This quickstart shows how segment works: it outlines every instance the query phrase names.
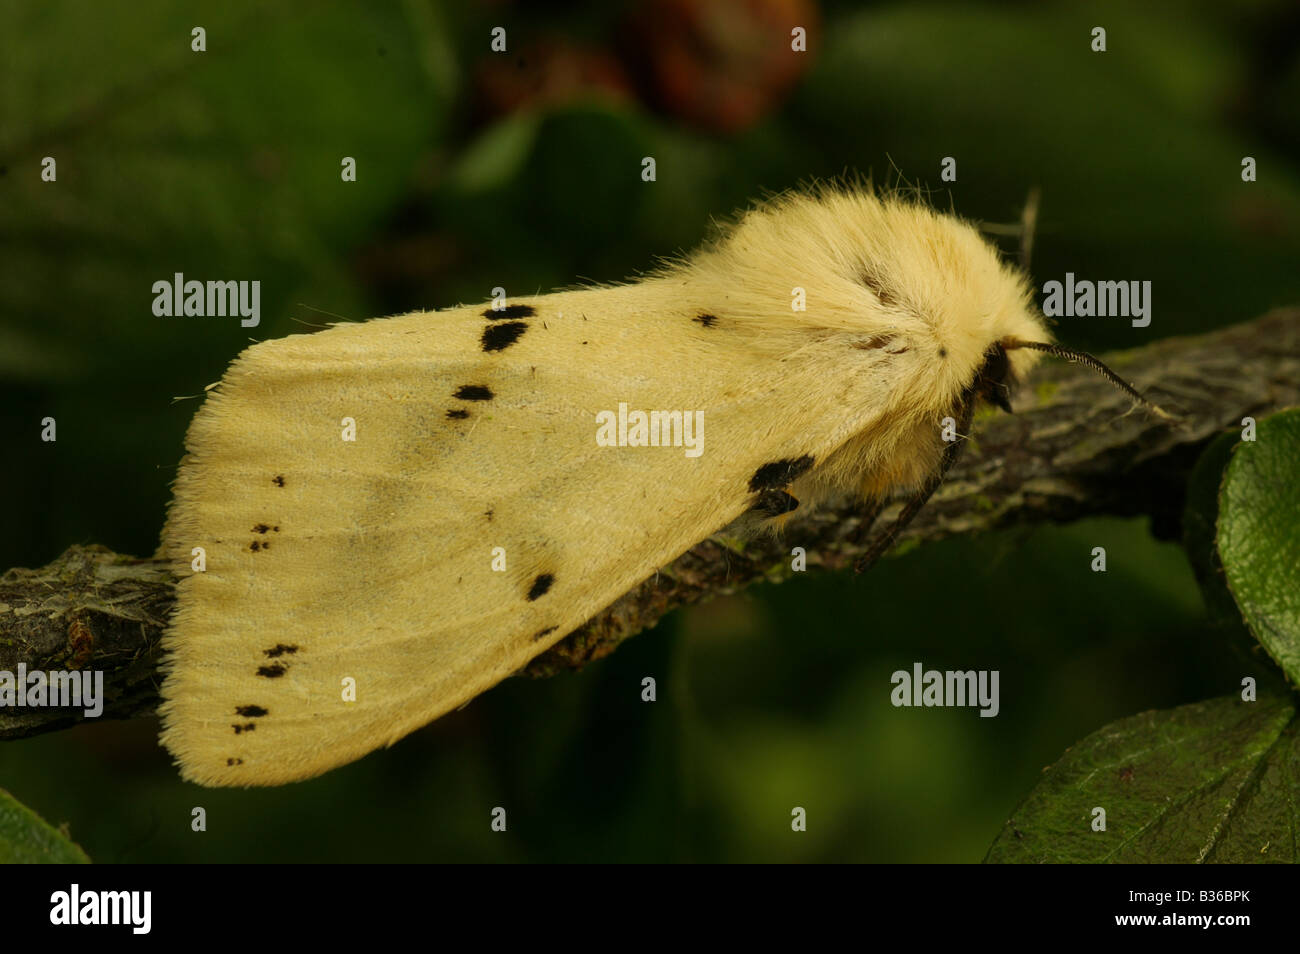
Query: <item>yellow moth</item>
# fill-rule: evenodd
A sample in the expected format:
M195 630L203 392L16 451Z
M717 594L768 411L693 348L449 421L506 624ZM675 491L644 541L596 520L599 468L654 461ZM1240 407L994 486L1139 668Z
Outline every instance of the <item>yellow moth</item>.
M699 252L633 282L355 323L253 345L236 359L193 420L162 545L181 570L177 611L166 636L161 738L189 780L208 785L270 785L310 778L398 740L499 682L690 547L750 512L773 518L845 494L860 498L871 517L890 494L910 497L899 522L874 539L863 562L875 559L938 484L962 442L943 440L944 426L965 434L978 398L1009 408L1008 391L1044 349L1097 364L1051 344L1025 275L1003 262L973 226L915 202L854 187L824 187L761 203Z

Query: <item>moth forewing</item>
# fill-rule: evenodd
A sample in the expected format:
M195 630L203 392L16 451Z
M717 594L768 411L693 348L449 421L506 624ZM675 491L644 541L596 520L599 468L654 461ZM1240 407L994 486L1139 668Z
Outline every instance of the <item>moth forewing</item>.
M755 505L754 475L778 462L823 456L873 419L882 353L848 349L838 335L807 343L777 376L756 372L759 359L691 337L715 333L679 310L677 325L663 320L674 302L661 283L538 296L515 303L512 316L500 319L483 306L405 315L267 342L246 351L194 420L178 480L166 547L186 574L178 585L178 610L167 635L162 738L189 779L208 785L264 785L309 778L394 741L494 685L677 556ZM676 446L600 446L597 417L621 406L703 414L703 449L697 457ZM809 397L833 380L846 411L832 415ZM188 572L194 546L206 548L206 571ZM344 419L353 421L352 440L342 439ZM752 426L778 414L781 426Z

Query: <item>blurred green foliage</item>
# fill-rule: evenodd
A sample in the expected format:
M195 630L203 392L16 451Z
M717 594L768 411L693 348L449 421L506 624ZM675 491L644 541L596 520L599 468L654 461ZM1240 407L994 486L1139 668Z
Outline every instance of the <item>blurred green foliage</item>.
M0 567L42 565L74 541L145 554L154 549L194 400L249 341L308 331L307 325L483 300L495 285L521 295L582 280L619 280L697 242L718 219L763 193L850 170L929 187L936 202L980 221L1013 223L1031 186L1043 187L1034 276L1151 279L1155 312L1150 328L1091 318L1060 326L1062 341L1093 350L1212 329L1300 299L1299 27L1291 3L826 3L810 40L810 70L756 125L728 136L691 127L628 96L590 96L495 116L479 97L491 26L506 25L512 44L559 34L624 59L638 41L615 29L625 5L467 5L408 0L271 4L142 0L126 6L52 0L0 8L0 262L0 388L6 451ZM156 723L107 723L0 746L0 785L72 834L95 860L979 860L1013 807L1065 747L1113 719L1232 692L1247 674L1209 623L1184 553L1136 521L1096 520L1069 527L994 534L917 549L858 580L816 574L679 613L578 676L510 682L389 749L312 782L264 791L205 791L181 783L155 742ZM968 710L891 708L889 674L916 661L937 669L999 668L1004 702L996 720ZM153 317L151 284L174 274L262 281L262 323ZM638 701L642 676L659 679L659 703ZM1090 549L1106 546L1109 572L1088 572ZM957 158L958 182L939 183L941 157ZM1106 26L1108 52L1089 52L1089 30ZM57 157L58 183L39 180L41 157ZM491 833L489 811L508 808L509 832ZM39 441L40 419L58 419L58 443ZM208 809L208 833L190 831L192 806ZM808 832L789 831L794 805L808 809ZM657 182L640 181L641 156L657 158ZM206 27L207 53L190 52L190 29ZM356 157L358 181L340 182L341 157ZM1240 160L1257 158L1259 182L1241 182Z

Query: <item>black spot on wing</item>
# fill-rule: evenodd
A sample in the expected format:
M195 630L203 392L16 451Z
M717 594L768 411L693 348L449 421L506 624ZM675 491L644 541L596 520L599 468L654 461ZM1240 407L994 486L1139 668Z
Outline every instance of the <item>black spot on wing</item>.
M276 662L270 665L259 667L256 672L257 675L267 678L278 678L284 675L287 671L287 666L283 663Z
M503 350L517 341L528 328L527 323L520 321L511 321L501 324L490 325L484 330L481 341L483 351L490 352Z
M469 417L469 411L462 409L453 409L446 412L446 418L455 420L466 419Z
M702 313L692 320L699 323L706 328L712 327L718 322L718 318L714 315L710 314Z
M247 718L256 718L268 715L268 710L263 707L255 705L236 706L236 713Z
M296 653L299 648L297 645L278 644L274 647L262 651L269 658L276 658L287 654L291 655Z
M281 475L277 475L271 479L276 486L283 487L285 486L285 478Z
M538 641L556 630L557 626L550 626L538 631L533 637L533 641Z
M756 470L749 483L749 490L758 492L783 488L810 469L814 460L812 456L806 455L796 459L787 459L764 464Z
M483 317L492 320L501 320L528 317L535 315L535 309L528 305L512 305L497 309L489 308L482 313Z
M526 599L531 602L536 600L549 591L554 583L554 575L547 573L543 573L538 575L534 580L527 594Z
M454 393L454 397L462 400L473 401L487 401L493 399L494 394L489 387L481 385L463 385Z
M253 731L256 727L256 723L248 723L244 724L231 724L235 734L240 734L244 732Z
M243 760L238 758L229 758L225 761L227 766L235 766L243 764Z
M766 490L761 493L751 510L763 516L770 517L776 517L792 512L798 508L798 500L783 490Z

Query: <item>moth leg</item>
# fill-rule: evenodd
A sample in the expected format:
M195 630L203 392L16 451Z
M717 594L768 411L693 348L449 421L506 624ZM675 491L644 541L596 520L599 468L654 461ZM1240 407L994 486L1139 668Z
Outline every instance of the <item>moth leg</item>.
M936 475L928 480L922 489L908 500L893 525L878 535L864 553L854 564L854 573L861 573L869 568L892 547L898 535L914 518L942 482L942 476Z
M875 497L866 501L856 528L847 539L851 545L858 546L866 542L879 514L884 507L884 499L880 497Z
M773 518L782 516L793 512L798 506L798 500L786 491L777 489L770 489L761 492L750 510L763 516Z
M967 389L959 400L957 430L959 438L945 446L939 467L916 494L909 498L893 525L879 535L855 563L854 567L855 573L862 573L871 566L890 549L901 531L910 523L941 484L946 474L959 458L964 448L974 412L975 396L973 389Z

